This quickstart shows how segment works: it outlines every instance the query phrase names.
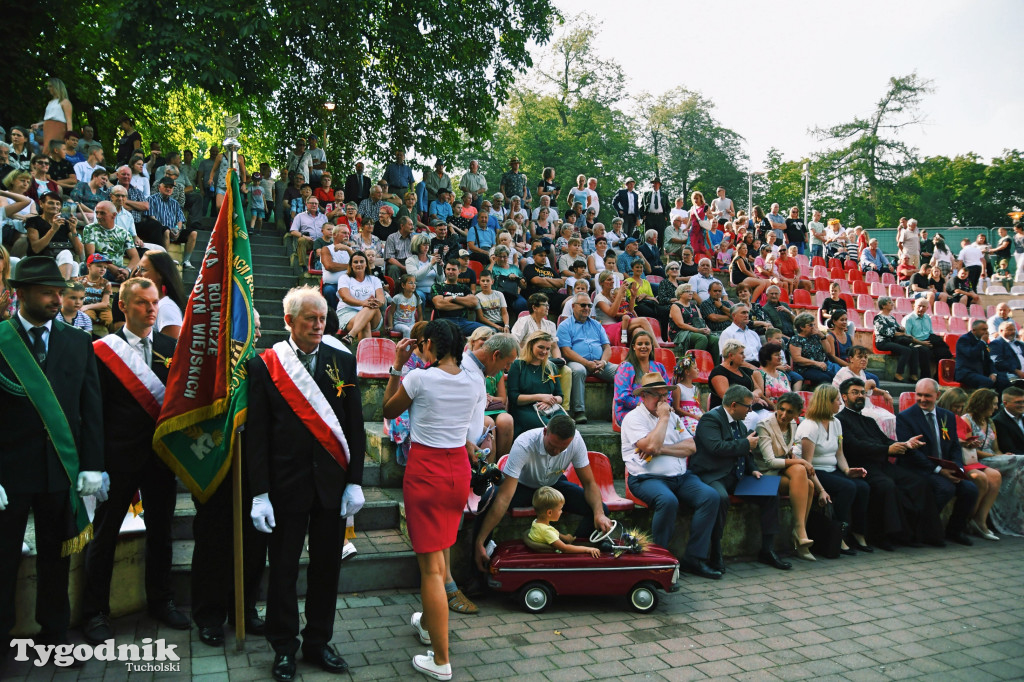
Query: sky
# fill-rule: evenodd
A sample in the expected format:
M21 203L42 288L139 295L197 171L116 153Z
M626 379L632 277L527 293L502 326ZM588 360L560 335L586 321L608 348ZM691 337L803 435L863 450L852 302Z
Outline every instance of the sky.
M826 147L808 131L868 116L887 90L889 78L916 72L922 78L933 81L934 92L924 97L921 108L926 123L901 133L901 139L926 156L978 153L986 162L1006 149L1024 149L1024 54L1019 31L1024 22L1024 0L860 0L852 2L785 0L730 0L699 4L677 0L554 0L566 17L586 11L598 21L597 54L622 65L630 93L645 91L657 95L680 85L712 99L719 123L745 137L752 170L761 170L770 147L781 149L785 160L795 160Z

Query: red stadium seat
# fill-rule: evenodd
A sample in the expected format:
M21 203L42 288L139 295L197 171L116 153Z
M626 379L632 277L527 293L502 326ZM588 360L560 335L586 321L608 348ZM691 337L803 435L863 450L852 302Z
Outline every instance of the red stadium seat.
M834 268L843 269L843 261L837 258L829 258L827 262L827 266L830 270Z
M956 353L956 343L960 336L967 333L966 330L959 334L955 333L949 333L945 334L943 338L949 349L955 359Z
M828 279L829 277L829 273L828 269L823 266L814 266L812 269L812 275L815 279L820 278L818 277Z
M666 371L670 378L672 377L676 364L676 358L674 352L668 348L654 348L654 357L655 361L660 363L665 367Z
M870 295L862 294L857 296L856 309L862 312L875 310L875 302Z
M887 286L887 296L894 298L901 298L906 296L906 289L898 284L891 284Z
M811 266L818 266L825 267L826 264L824 258L820 256L814 256L810 262Z
M869 285L862 281L854 281L852 284L852 293L855 295L870 295Z
M987 318L985 308L980 304L974 304L969 306L968 311L968 317L976 319L983 319ZM989 330L993 333L998 330ZM994 313L990 314L994 316Z
M916 393L912 391L900 393L898 404L898 408L900 412L904 411L916 403Z
M940 301L936 300L933 307L933 315L948 318L951 313L950 308L948 303L944 301Z
M651 326L656 338L659 348L674 348L674 343L670 341L662 341L662 333L659 321L655 318L645 317Z
M645 279L647 280L651 287L656 289L660 284L663 280L663 277L655 275L647 275Z
M893 408L889 400L883 395L871 395L871 403L878 407L886 410L893 414Z
M475 272L478 278L483 269L483 265L479 262L474 260L469 260L467 266Z
M943 359L938 362L939 385L947 387L959 387L960 383L955 380L955 359Z
M622 330L621 327L621 323L602 324L611 346L622 346L621 337Z
M854 260L848 259L847 260L844 265L845 270L849 273L855 273L862 274L857 266L857 264Z
M879 282L872 282L868 284L869 288L869 292L873 298L878 298L887 295L885 287Z
M864 325L869 329L873 329L873 324L874 320L878 313L877 311L873 310L864 311Z
M825 291L815 291L815 308L821 308L825 300L829 298L829 292Z
M614 364L620 364L625 361L630 349L623 346L613 346L610 349L609 363Z
M834 281L839 285L840 293L850 295L852 291L850 284L847 280L843 279L839 279Z
M359 341L356 352L357 376L361 378L387 379L389 375L389 370L393 365L396 353L396 344L388 338L365 338Z
M895 276L891 273L882 273L881 278L881 283L887 285L895 284L896 282Z
M896 301L895 311L902 314L909 314L913 312L914 300L906 298L898 298L894 300Z
M848 310L856 309L856 306L854 300L851 294L847 293L840 293L840 299L844 301ZM845 284L845 281L842 282Z
M588 456L590 463L590 469L600 492L602 500L610 511L628 511L634 509L634 503L630 500L619 496L614 486L614 476L609 459L604 453L593 451L588 451ZM582 484L571 464L569 468L565 473L567 480L578 485Z
M318 260L319 250L310 250L307 267L308 274L314 276L322 276L323 272L322 269L314 269L314 263Z
M890 351L879 350L875 344L874 336L872 336L872 349L874 354L881 355L891 355Z
M864 281L869 283L876 282L880 282L880 278L878 273L872 270L865 273L864 276Z
M794 291L792 307L798 309L814 309L817 307L812 303L809 291L798 289Z
M385 275L383 278L385 283L387 284L388 290L390 295L394 296L396 293L396 285L394 280L389 276Z
M626 479L625 491L627 499L633 502L636 508L647 508L648 505L633 495L630 491L628 483L628 479L629 475L627 471L624 474L625 481Z
M715 365L711 355L708 351L694 349L687 352L696 359L697 366L699 373L695 383L707 384L709 376Z
M846 281L845 273L842 267L837 266L833 266L829 268L829 276L831 280L838 281Z
M801 417L805 416L813 393L810 391L797 391L798 395L800 395L803 400L804 404L803 408L801 412Z
M968 332L968 324L966 318L951 315L948 321L948 325L949 333L958 336Z
M932 331L935 335L943 336L948 333L947 321L942 316L931 315Z
M828 292L830 285L830 280L826 277L814 277L814 289L817 291L821 291Z
M852 269L847 268L846 275L846 280L852 283L861 282L864 282L863 274L860 270L855 267Z

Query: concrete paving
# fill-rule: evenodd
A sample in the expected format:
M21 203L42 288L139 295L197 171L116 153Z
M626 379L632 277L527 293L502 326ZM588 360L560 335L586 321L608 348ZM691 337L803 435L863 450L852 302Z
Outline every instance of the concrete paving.
M656 611L643 616L629 611L623 598L557 598L546 613L532 617L501 596L481 601L479 616L451 615L453 680L515 679L519 682L603 679L640 680L839 680L862 681L900 679L986 681L1024 679L1024 539L1007 537L996 543L977 539L973 547L906 549L810 563L794 560L793 571L783 572L752 562L731 563L722 581L709 581L683 575L680 592L664 595ZM410 657L423 651L407 622L419 603L416 591L397 590L339 596L334 642L351 667L349 675L330 675L299 661L297 680L427 680L411 668ZM239 653L230 634L225 649L213 649L199 642L197 633L168 630L139 614L115 620L116 643L141 643L143 638L165 638L183 654L177 672L128 672L124 663L89 661L79 671L11 662L0 673L3 680L116 680L187 679L217 681L269 680L273 655L264 639L250 639Z

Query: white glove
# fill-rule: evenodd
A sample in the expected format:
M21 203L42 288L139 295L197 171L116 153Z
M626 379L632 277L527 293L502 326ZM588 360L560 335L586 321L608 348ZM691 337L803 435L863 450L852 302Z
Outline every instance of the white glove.
M102 477L101 472L95 471L83 471L79 473L77 484L77 491L81 497L93 495L102 488Z
M345 517L354 516L365 505L365 498L360 485L354 484L347 484L341 501L340 516Z
M8 498L5 489L0 485L0 511L4 511L8 504Z
M102 478L101 488L93 494L98 505L99 504L107 501L110 487L110 479L107 472L102 472L101 476Z
M255 527L258 531L270 534L276 525L273 508L269 499L269 493L264 493L253 498L251 517Z

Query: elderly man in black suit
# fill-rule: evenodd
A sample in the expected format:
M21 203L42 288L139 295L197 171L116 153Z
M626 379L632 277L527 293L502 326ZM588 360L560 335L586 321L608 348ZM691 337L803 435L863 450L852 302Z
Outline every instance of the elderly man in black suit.
M69 552L78 551L80 536L69 537L70 517L77 518L76 532L85 528L88 521L80 498L100 491L103 462L103 431L101 402L95 357L90 336L57 320L65 281L54 259L40 255L21 259L10 280L18 295L18 313L0 324L0 412L4 419L0 435L0 637L6 638L15 625L15 590L29 510L34 514L37 576L35 617L42 631L33 637L37 644L66 644L70 617L68 592ZM0 662L11 650L4 642L0 652Z
M997 431L997 439L1000 451L1004 453L1024 454L1024 389L1015 386L1011 386L1002 392L1002 407L998 409L993 418Z
M351 174L347 176L344 188L344 194L348 201L354 202L357 204L369 197L370 191L371 181L364 173L364 166L362 162L355 163L355 173Z
M720 498L718 520L712 538L710 568L719 571L725 571L722 559L721 539L730 504L729 499L742 476L751 475L759 479L761 475L753 460L752 452L757 448L758 436L742 424L753 403L753 394L743 386L733 385L724 394L721 405L706 413L699 420L695 435L696 451L690 458L689 467L702 481L716 490ZM788 570L793 566L778 557L774 550L775 537L779 529L779 499L776 495L750 498L761 507L762 546L757 560L781 570Z
M146 592L149 614L174 629L189 629L189 618L175 607L171 590L172 539L171 529L176 499L176 477L153 450L153 437L168 375L167 361L173 356L176 340L154 330L160 295L155 285L148 279L132 278L121 284L118 305L127 320L121 330L94 343L99 365L99 383L104 403L105 468L110 478L109 500L97 508L95 518L95 539L88 547L85 559L85 587L83 597L84 636L90 643L98 644L114 636L109 617L111 581L118 536L125 515L137 490L141 491L145 512L146 534Z
M638 220L640 207L638 194L634 191L635 185L635 180L631 177L627 177L624 184L625 186L617 191L613 198L612 205L616 211L618 216L623 219L624 234L632 237Z
M886 551L893 551L893 541L916 546L920 539L942 540L942 528L930 486L921 474L890 462L889 457L899 458L923 446L921 436L915 436L904 442L897 442L887 437L880 429L877 422L860 413L866 405L867 395L864 381L854 376L842 382L839 388L845 407L837 414L845 442L856 446L843 449L849 466L865 468L866 472L865 480L870 485L869 518L871 539L874 546Z
M302 649L304 658L331 673L343 673L349 666L331 645L346 517L356 514L365 502L361 489L365 448L365 436L354 356L322 343L327 311L326 299L312 287L296 287L284 297L284 318L291 335L249 362L249 399L245 446L250 491L254 494L251 516L256 529L269 535L269 578L265 633L275 653L271 676L279 682L290 682L296 675L295 657L299 648L298 573L306 532L309 538L309 559Z
M965 530L978 498L978 489L972 481L959 479L950 469L942 467L936 460L952 462L962 468L964 464L954 416L951 412L937 407L938 383L928 378L919 380L915 387L916 404L897 414L897 437L907 441L919 435L924 444L921 448L909 451L898 460L899 464L926 476L934 494L937 509L940 513L947 503L955 497L956 502L946 529L946 538L963 545L973 545ZM931 544L945 544L939 540Z
M1010 383L1006 376L997 372L992 359L987 341L988 329L986 319L977 319L972 323L971 330L958 338L955 348L955 378L965 389L982 388L992 388L999 392L1006 388Z
M669 213L672 207L673 203L662 190L660 176L652 179L652 189L644 192L641 201L640 215L646 228L657 231L657 244L662 243Z

